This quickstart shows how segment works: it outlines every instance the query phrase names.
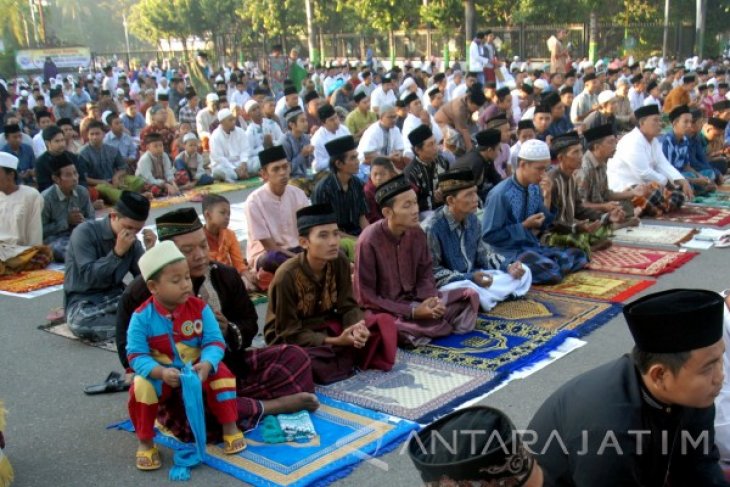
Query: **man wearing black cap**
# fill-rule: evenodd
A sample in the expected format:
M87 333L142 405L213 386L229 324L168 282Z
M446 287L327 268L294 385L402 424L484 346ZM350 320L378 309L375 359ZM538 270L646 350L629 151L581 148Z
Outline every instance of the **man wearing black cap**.
M714 442L714 400L723 384L723 298L713 291L674 289L645 296L626 306L623 312L635 343L632 353L574 378L549 397L534 416L528 428L532 440L529 445L544 472L546 486L602 487L629 486L727 486L718 462L718 454Z
M655 104L641 107L634 112L639 125L620 140L613 158L609 161L607 170L609 187L612 191L625 192L638 185L647 184L651 186L653 192L642 205L646 214L660 214L673 211L680 208L686 200L691 201L694 196L691 186L682 174L670 164L664 155L658 138L662 128L660 112Z
M715 117L710 117L702 128L701 139L703 148L708 159L714 167L720 170L723 174L727 172L728 166L728 158L730 155L730 145L724 144L724 135L726 130L730 125L728 121Z
M353 99L356 104L355 108L349 113L345 120L345 125L358 143L365 130L378 120L378 115L370 110L370 98L363 90L355 94Z
M158 120L164 120L163 125L168 128L174 130L177 125L175 114L169 106L169 95L166 93L157 92L157 104L162 108L158 111L164 112L157 115L157 112L153 113L153 110L147 110L145 117L146 124L151 125L154 123L153 116Z
M64 302L69 329L78 337L93 340L105 340L114 337L116 308L124 288L124 279L129 272L135 277L139 274L138 261L145 250L135 236L142 229L149 214L150 202L141 194L124 191L112 212L105 219L83 222L73 230L66 254L66 267L64 283Z
M35 166L35 178L38 186L38 190L42 192L53 185L51 166L51 160L56 157L62 156L70 158L74 161L79 177L79 184L87 187L86 174L85 169L78 156L66 150L67 143L62 129L55 125L51 125L42 131L42 136L46 145L47 149L41 156L36 159Z
M403 171L404 176L414 187L416 191L421 219L425 219L434 210L444 203L436 188L438 173L448 170L448 162L439 155L435 138L430 128L426 125L421 125L410 132L408 136L413 151L414 157Z
M374 89L370 96L371 100L371 108L376 114L379 113L380 107L386 105L395 105L397 97L394 91L394 79L395 73L388 73L381 78L381 83L378 87Z
M146 124L144 116L138 112L137 105L133 99L125 99L125 109L124 113L120 115L120 119L126 129L132 137L139 137L141 131L145 126Z
M329 203L302 208L296 212L300 246L305 250L298 256L290 259L277 270L269 292L270 297L264 331L267 344L294 344L305 348L312 361L312 370L315 382L325 385L352 376L356 367L362 370L369 369L390 370L394 364L397 346L397 332L393 317L385 313L364 315L353 296L350 262L339 250L341 235L335 213Z
M432 116L424 109L421 101L415 93L412 93L403 99L408 111L407 115L403 122L402 131L404 146L404 154L407 159L412 159L414 156L412 146L408 137L413 130L421 125L425 125L429 127L435 139L437 145L441 144L443 140L443 135L438 124L436 124Z
M475 145L472 149L456 160L450 169L469 169L472 173L474 181L478 189L478 195L480 202L484 202L489 190L501 182L502 178L494 166L494 159L496 158L501 141L501 131L496 129L488 129L477 133L474 137Z
M18 158L18 166L17 170L19 182L26 185L33 185L35 178L35 155L32 146L23 143L23 134L18 124L6 124L3 131L5 136L6 143L0 147L0 151L9 153Z
M286 153L286 158L291 164L291 177L308 180L312 166L314 149L308 131L308 125L306 115L299 106L284 112L283 119L288 127L281 144Z
M360 305L367 310L366 317L371 313L387 313L393 316L398 330L398 341L400 345L410 348L426 344L433 338L471 331L474 327L479 306L479 297L475 290L461 288L439 294L433 274L433 265L426 236L419 224L419 211L416 194L408 180L401 174L380 185L376 191L376 201L382 210L384 218L366 228L358 240L355 265L355 295Z
M426 487L485 486L505 486L540 487L544 486L542 471L522 440L520 434L511 421L502 411L486 406L474 406L456 411L430 424L409 440L408 452Z
M313 204L330 204L334 210L340 230L350 236L356 237L368 224L366 216L368 211L362 183L356 176L359 171L359 160L356 145L352 136L347 135L333 140L325 144L325 148L329 156L329 175L317 183L311 197ZM350 255L353 259L355 255Z
M309 359L305 351L296 346L284 345L255 349L249 348L258 331L257 314L238 273L234 268L210 260L207 239L195 209L188 207L165 213L155 220L160 241L171 240L186 257L195 295L205 301L214 312L226 342L226 349L223 361L236 376L236 398L239 428L247 430L255 427L264 411L268 414L292 413L304 409L312 411L318 407L318 401L312 393L314 389ZM116 342L120 361L125 368L129 367L126 351L127 331L133 312L150 297L144 278L139 276L128 285L120 300L116 318ZM184 417L184 407L181 396L160 406L157 419L183 441L192 441L192 434L188 422L178 418Z
M644 79L639 73L630 78L631 87L628 92L628 98L633 112L644 106L644 102L646 97L646 91L645 93L646 84Z
M466 94L455 98L442 106L434 117L434 121L440 126L442 132L445 132L448 126L455 129L462 137L460 146L465 150L470 150L473 146L471 139L472 133L476 131L476 125L472 120L472 114L480 109L487 101L483 91L483 87L480 83L475 83L468 89Z
M566 112L566 107L563 103L560 96L557 92L550 92L542 99L542 103L546 105L550 108L550 124L547 130L547 134L553 137L556 137L574 130L573 124L570 120L570 116Z
M49 95L55 120L58 120L64 118L68 118L74 120L82 118L83 114L77 106L68 102L64 96L62 88L55 88L50 90Z
M713 116L722 120L726 121L730 121L730 100L724 100L713 104ZM730 146L730 125L725 129L724 136L724 143L726 146Z
M482 111L478 120L479 127L483 129L486 128L486 122L500 115L506 116L508 120L512 120L512 97L510 89L506 86L492 92L491 103L487 108Z
M693 100L691 94L694 90L696 83L696 78L694 74L687 74L682 79L682 84L672 89L667 95L664 100L663 109L664 114L668 114L677 107L683 105L690 107L697 105L697 101Z
M662 140L662 149L667 160L690 182L695 195L703 195L716 190L716 186L714 182L715 174L711 168L706 168L699 171L692 167L690 154L688 137L690 133L692 124L692 117L688 105L678 105L669 114L669 119L672 126L671 132L665 134Z
M444 103L444 91L440 90L438 86L433 86L427 89L423 99L424 99L425 110L433 117L441 107Z
M575 97L570 110L570 114L571 122L575 125L580 124L592 111L596 110L598 103L598 94L602 88L601 84L594 73L589 73L583 76L584 87L583 91Z
M312 137L311 143L314 147L314 165L313 169L315 173L322 171L327 170L330 164L330 155L324 146L329 142L336 139L351 135L347 127L341 123L339 118L333 106L329 104L323 104L317 111L321 125L316 131Z

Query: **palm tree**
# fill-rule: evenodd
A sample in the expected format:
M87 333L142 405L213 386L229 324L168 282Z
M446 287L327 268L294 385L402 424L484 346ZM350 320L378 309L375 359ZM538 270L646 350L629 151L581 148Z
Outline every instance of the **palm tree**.
M0 0L0 12L4 12L0 17L0 32L6 33L4 36L6 41L16 44L21 47L29 47L30 41L26 16L28 9L28 3L24 0Z

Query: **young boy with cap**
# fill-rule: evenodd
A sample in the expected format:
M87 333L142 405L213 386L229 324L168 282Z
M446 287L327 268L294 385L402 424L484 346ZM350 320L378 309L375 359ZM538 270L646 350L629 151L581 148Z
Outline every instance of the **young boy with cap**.
M213 183L213 179L205 165L205 161L198 150L199 144L199 140L193 132L189 132L182 137L183 149L174 160L175 171L177 171L176 176L176 180L183 180L181 172L183 173L189 182L190 187L195 186L209 185Z
M350 131L345 125L340 123L340 120L331 104L325 104L317 109L318 117L322 124L314 133L312 137L311 142L314 147L314 154L313 171L317 173L328 169L330 165L330 156L325 146L330 141L350 135Z
M714 441L714 401L723 384L723 325L724 299L716 292L692 289L671 289L643 297L627 305L623 312L635 344L632 352L572 379L549 397L536 413L528 427L533 440L530 447L541 466L548 486L607 487L643 485L704 486L727 486L718 461L718 453Z
M502 138L502 134L500 130L489 128L478 133L474 136L475 144L473 148L465 154L456 160L450 169L467 169L471 171L473 179L478 189L478 196L480 201L484 202L487 195L490 190L502 181L503 177L499 173L494 165L494 161L498 154Z
M396 327L391 316L386 314L370 314L365 316L353 297L350 262L339 250L341 234L334 211L329 204L308 206L296 212L300 246L305 250L279 267L269 289L270 298L264 331L267 344L293 344L305 347L312 361L312 369L315 382L325 384L345 379L353 374L356 366L362 370L369 369L390 370L394 364L397 345Z
M52 248L55 262L64 262L67 248L72 230L83 222L95 218L95 213L87 189L78 185L78 175L73 160L64 154L51 160L52 177L55 184L41 193L44 200L42 215L44 243Z
M176 184L172 164L169 157L165 151L162 138L159 134L152 133L146 136L145 141L147 149L138 162L135 175L143 179L146 184L149 185L149 190L154 197L165 196L169 195L174 196L180 194L180 190Z
M226 346L213 311L204 301L192 295L192 284L186 258L172 241L164 241L150 249L139 261L139 268L152 295L132 316L127 333L127 357L135 375L129 391L129 413L140 443L136 456L136 467L141 470L154 470L161 467L159 452L153 442L155 422L160 402L164 402L171 394L173 389L180 387L180 369L187 363L192 363L200 378L207 405L223 429L224 454L235 454L246 448L243 434L238 428L235 395L236 388L235 377L221 361Z

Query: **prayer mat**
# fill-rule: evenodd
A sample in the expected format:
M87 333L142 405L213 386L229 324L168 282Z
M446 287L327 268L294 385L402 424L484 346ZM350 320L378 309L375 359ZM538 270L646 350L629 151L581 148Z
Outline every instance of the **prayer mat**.
M325 386L318 386L317 391L325 396L421 423L426 423L452 410L467 400L483 395L499 384L504 377L498 373L465 366L429 357L425 355L398 350L395 364L392 370L388 372L373 370L361 371L351 378Z
M64 322L60 324L54 324L52 323L38 326L38 329L49 333L55 335L79 342L79 343L104 350L117 354L117 348L115 339L111 339L103 341L93 341L81 339L73 334L70 330L67 324Z
M385 468L384 462L374 459L395 449L419 429L419 424L389 416L319 395L320 409L310 415L317 435L309 441L271 444L263 442L262 426L246 433L247 448L237 455L225 455L220 445L208 444L203 462L212 468L232 476L250 485L261 486L282 486L297 487L311 485L324 486L347 477L363 460ZM155 440L157 444L176 450L180 450L183 444L168 433L157 430ZM135 430L130 420L126 420L109 426L108 428L131 432ZM193 480L196 473L192 471Z
M4 276L0 276L0 291L16 294L22 294L54 286L62 285L64 281L64 272L56 270L42 269L40 270L26 271L16 274Z
M254 305L263 304L268 303L268 297L267 293L263 292L255 291L248 291L249 297Z
M699 225L723 227L730 224L730 209L726 208L718 208L698 206L684 206L678 210L655 218L656 220L667 221L678 223L695 224Z
M655 284L655 280L645 280L592 272L581 271L567 275L560 283L549 285L534 285L534 289L546 292L620 303Z
M614 245L610 248L592 253L587 269L598 271L656 277L663 274L672 272L688 262L696 256L698 252L682 252L632 247L625 247Z
M151 201L151 208L162 208L178 204L190 202L198 202L202 201L202 197L207 194L219 194L258 187L263 184L262 179L258 177L254 177L234 183L221 182L205 186L196 187L185 192L178 196L173 196L157 198Z
M629 244L643 246L659 245L664 246L677 246L686 241L690 240L696 231L696 229L692 228L657 225L646 225L642 224L637 227L628 227L614 231L612 240L624 244Z
M693 200L693 204L703 206L717 207L726 208L730 208L730 191L721 190L704 196L698 196Z
M551 352L561 346L569 338L584 336L596 328L605 324L620 312L621 306L614 304L553 295L531 291L524 298L502 302L487 314L481 314L473 331L463 335L453 335L436 339L426 346L415 349L413 353L429 357L449 363L472 367L500 375L507 375L548 358Z

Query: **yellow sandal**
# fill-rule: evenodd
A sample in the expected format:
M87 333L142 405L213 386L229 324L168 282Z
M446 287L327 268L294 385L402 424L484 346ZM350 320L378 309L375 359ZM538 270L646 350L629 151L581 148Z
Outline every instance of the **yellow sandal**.
M230 455L238 453L246 449L247 445L245 441L244 434L240 431L235 434L231 435L223 435L223 439L224 447L223 449L225 454ZM238 448L233 446L238 442L240 442Z
M161 458L157 446L153 446L151 449L143 450L138 450L136 453L136 467L140 470L147 471L158 470L162 465Z

